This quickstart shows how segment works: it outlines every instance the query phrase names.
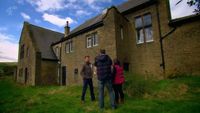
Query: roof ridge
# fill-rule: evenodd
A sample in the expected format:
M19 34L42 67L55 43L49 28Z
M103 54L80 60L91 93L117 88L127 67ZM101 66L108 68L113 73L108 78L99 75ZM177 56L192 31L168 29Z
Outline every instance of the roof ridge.
M57 31L54 31L50 29L36 25L33 24L25 21L25 23L27 23L31 26L32 26L45 30L57 33L62 34L64 35L65 34ZM63 29L64 29L64 28L63 27Z

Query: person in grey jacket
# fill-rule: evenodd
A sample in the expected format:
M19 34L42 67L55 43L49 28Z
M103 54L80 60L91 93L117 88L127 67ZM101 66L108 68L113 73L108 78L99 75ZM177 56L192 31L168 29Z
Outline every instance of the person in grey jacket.
M83 104L85 101L85 94L88 86L89 84L90 92L91 100L94 101L95 99L93 84L92 77L93 79L93 71L92 64L90 62L90 56L85 56L85 63L82 68L81 73L82 78L83 76L83 86L81 100Z

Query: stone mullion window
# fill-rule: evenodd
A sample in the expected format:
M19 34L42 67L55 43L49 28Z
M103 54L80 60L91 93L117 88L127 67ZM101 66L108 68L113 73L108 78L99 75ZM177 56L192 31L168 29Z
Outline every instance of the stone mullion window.
M146 14L142 16L136 17L135 20L136 36L136 38L137 44L141 44L145 42L152 42L153 40L153 36L152 25L152 21L151 14L147 13L149 14Z
M95 34L92 34L92 38L93 46L98 46L98 37L97 33L93 33Z
M70 53L73 52L73 41L70 41L66 43L65 48L66 53Z
M90 35L88 36L87 37L87 48L91 48L92 46L92 36Z
M98 46L99 42L99 39L97 33L92 33L94 34L87 35L86 38L86 47L89 48L96 46Z

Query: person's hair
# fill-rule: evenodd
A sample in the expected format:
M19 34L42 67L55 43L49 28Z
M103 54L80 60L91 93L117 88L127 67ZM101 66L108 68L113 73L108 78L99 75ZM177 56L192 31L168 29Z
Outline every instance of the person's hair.
M85 56L85 58L90 58L90 56Z
M106 50L104 49L100 49L100 53L102 54L106 54Z
M114 65L118 65L121 66L120 61L116 58L113 60L114 64Z

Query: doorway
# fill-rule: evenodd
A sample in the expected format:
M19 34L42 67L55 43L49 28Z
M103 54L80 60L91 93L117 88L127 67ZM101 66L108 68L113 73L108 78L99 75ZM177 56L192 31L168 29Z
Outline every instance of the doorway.
M25 68L25 84L27 84L28 78L28 70L29 69Z
M65 85L66 85L66 74L67 74L66 70L66 66L62 66L62 77L61 81L62 83L60 84Z

